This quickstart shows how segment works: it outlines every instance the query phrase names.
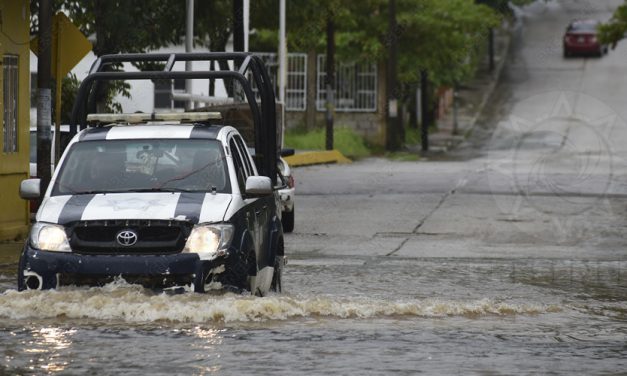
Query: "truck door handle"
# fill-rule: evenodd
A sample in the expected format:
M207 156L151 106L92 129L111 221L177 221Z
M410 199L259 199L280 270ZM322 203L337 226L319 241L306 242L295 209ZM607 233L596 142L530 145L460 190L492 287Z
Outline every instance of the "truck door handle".
M256 216L260 216L262 213L263 212L267 209L267 206L263 206L260 210L256 210L255 212Z

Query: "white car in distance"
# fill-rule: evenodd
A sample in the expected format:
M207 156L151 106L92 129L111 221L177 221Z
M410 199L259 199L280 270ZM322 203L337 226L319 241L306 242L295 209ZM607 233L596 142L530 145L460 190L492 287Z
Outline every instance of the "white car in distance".
M282 223L284 232L289 233L293 232L294 228L295 212L295 181L289 164L281 157L278 162L278 168L280 177L285 187L279 191L281 201L282 215ZM284 149L281 154L284 156L293 155L294 151L289 149Z

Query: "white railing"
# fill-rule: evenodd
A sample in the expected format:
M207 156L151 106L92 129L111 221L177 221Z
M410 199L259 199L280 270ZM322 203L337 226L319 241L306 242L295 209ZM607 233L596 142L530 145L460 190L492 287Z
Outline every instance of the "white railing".
M377 112L377 92L378 86L377 65L373 63L336 63L335 82L336 91L334 96L335 111L346 112ZM318 111L324 111L326 98L326 55L320 54L317 59L317 94L316 107Z

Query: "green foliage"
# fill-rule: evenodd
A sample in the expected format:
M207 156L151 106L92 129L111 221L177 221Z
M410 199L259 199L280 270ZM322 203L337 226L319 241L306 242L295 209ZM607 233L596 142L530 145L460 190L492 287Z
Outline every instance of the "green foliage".
M624 38L627 31L627 0L624 5L619 6L614 13L612 19L606 23L599 26L599 37L602 43L609 44L614 48L615 48L618 42Z
M347 30L353 23L354 16L350 11L351 2L347 0L289 0L287 4L286 25L288 36L288 50L295 51L308 51L314 49L320 52L324 51L326 26L328 18L332 17L340 30ZM256 0L251 2L251 25L253 29L251 37L251 51L278 51L278 35L279 21L278 17L279 9L279 0ZM338 46L338 53L342 49ZM272 30L272 34L266 32Z
M96 0L92 1L74 0L52 0L52 9L54 13L61 10L68 14L73 23L87 36L96 35L96 41L93 46L93 51L96 56L128 52L145 52L151 49L155 49L171 43L179 43L184 29L184 14L185 8L180 6L180 2L176 0L134 0L116 1ZM124 82L105 83L105 89L99 92L99 101L104 103L107 111L120 112L122 106L113 99L119 95L130 97L129 91L130 85ZM37 16L38 0L31 0L31 32L38 30L38 21ZM69 105L74 102L64 100L62 105ZM116 69L115 65L109 69ZM64 109L63 116L67 113Z
M69 124L72 110L75 98L79 87L81 82L78 79L75 74L71 73L66 77L64 78L62 83L61 104L61 124ZM53 115L53 119L57 119L55 115ZM53 109L57 107L54 105Z
M95 34L96 40L93 51L98 56L105 54L129 52L143 52L172 43L178 43L184 29L184 15L185 10L180 1L172 0L134 0L116 1L96 0L92 1L76 0L64 0L62 6L72 20L86 36Z
M450 84L464 79L474 72L477 60L478 46L484 45L488 29L499 25L500 17L491 7L475 4L474 0L397 0L397 30L388 31L388 0L365 0L358 2L343 0L291 0L287 8L288 49L292 51L308 51L314 49L318 52L324 52L326 17L333 16L336 26L336 40L338 59L379 62L386 61L391 40L397 37L399 45L399 82L408 89L416 86L419 80L419 70L424 69L429 70L432 81L436 84ZM278 0L258 0L251 4L251 23L255 31L251 44L272 51L277 50Z
M434 86L447 85L464 80L474 72L481 46L485 45L487 30L499 24L500 16L508 11L507 0L482 0L483 4L478 4L473 0L397 0L397 30L388 31L388 0L363 0L358 2L346 0L290 0L287 5L288 50L325 52L327 21L332 18L336 26L336 48L339 61L386 62L391 41L397 38L399 46L398 72L401 92L396 95L401 98L418 86L420 70L428 70ZM63 9L85 34L97 36L93 51L97 55L126 52L143 52L170 44L179 44L184 34L185 6L180 0L134 0L116 1L52 0L53 10ZM213 51L223 51L232 32L232 0L214 0L195 3L195 44L207 46ZM251 2L251 51L277 51L279 0L256 0ZM36 30L36 16L37 0L31 0L33 15L33 30ZM109 86L117 95L123 87ZM532 0L512 0L519 5ZM100 97L114 98L112 94L104 94Z
M361 158L369 156L371 153L362 137L356 134L352 129L343 127L335 127L334 132L334 144L335 148L348 157L353 158ZM284 141L286 147L301 150L324 150L325 146L325 138L326 134L324 128L319 128L308 132L297 131L286 131Z
M419 79L419 69L425 69L429 71L431 81L438 85L451 85L467 78L474 72L478 57L478 47L484 45L488 29L499 25L499 17L492 9L469 0L450 0L446 1L430 0L405 0L402 4L405 11L399 15L399 23L403 31L400 36L401 50L399 65L399 78L402 83L417 83Z

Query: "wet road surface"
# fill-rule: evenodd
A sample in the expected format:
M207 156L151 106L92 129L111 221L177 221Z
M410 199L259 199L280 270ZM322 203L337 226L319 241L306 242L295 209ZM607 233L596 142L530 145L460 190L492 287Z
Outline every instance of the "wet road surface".
M294 259L286 275L290 288L286 294L259 298L228 295L163 295L118 281L102 288L63 288L58 291L17 293L11 289L15 280L3 274L0 287L10 290L0 295L2 364L6 373L115 374L119 373L182 374L224 374L365 373L479 373L619 373L625 370L627 311L623 302L627 292L627 262L588 262L535 260L362 258L314 258Z
M570 1L540 3L527 9L508 65L491 106L468 141L449 160L404 162L371 159L344 166L316 166L297 170L296 232L285 237L289 263L284 272L285 293L261 298L231 295L162 294L118 281L100 288L62 288L57 291L16 293L15 270L20 244L0 244L0 374L298 374L566 374L624 374L627 369L627 336L626 169L627 110L623 105L627 87L619 78L626 77L627 45L622 45L602 59L562 59L559 39L567 22L584 14L605 18L620 1Z

